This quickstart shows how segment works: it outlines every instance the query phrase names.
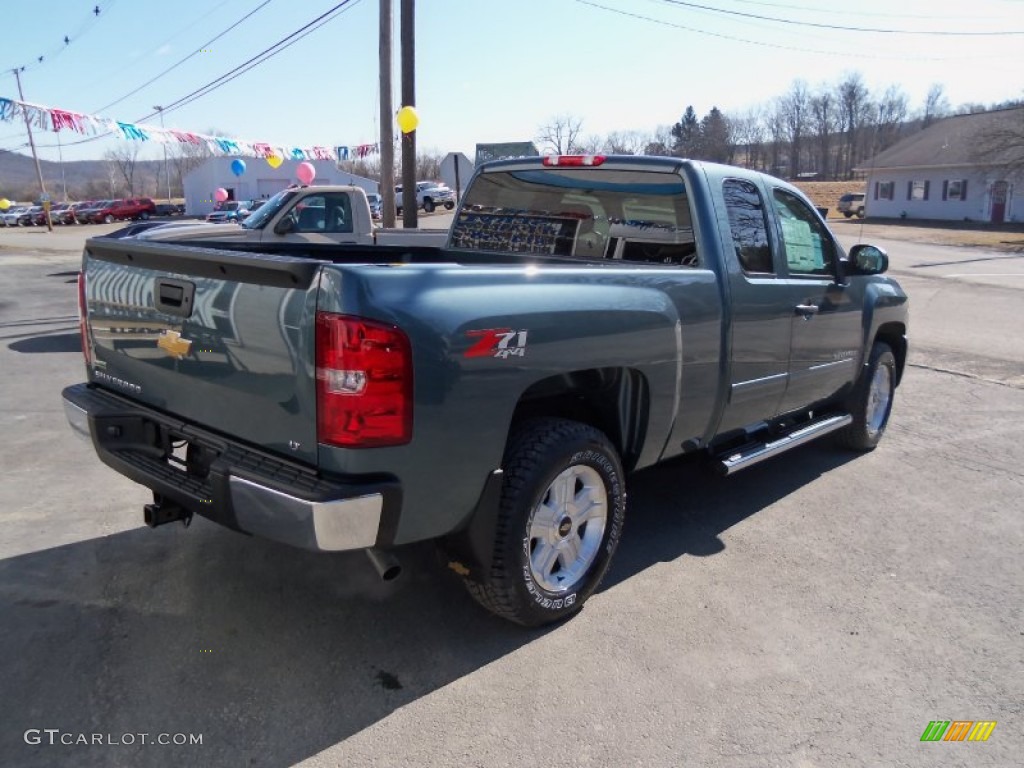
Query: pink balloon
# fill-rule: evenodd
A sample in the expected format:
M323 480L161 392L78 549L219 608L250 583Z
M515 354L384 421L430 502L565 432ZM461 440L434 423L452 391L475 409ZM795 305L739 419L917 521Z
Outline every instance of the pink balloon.
M228 193L226 189L222 188L215 189L214 197L217 202L225 202L228 198Z
M301 162L296 169L296 175L300 182L305 185L311 185L314 179L316 174L315 166L308 162Z

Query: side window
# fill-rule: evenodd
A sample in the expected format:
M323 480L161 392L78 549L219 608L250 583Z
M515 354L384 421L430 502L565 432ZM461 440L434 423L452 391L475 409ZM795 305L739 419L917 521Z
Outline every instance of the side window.
M295 231L301 233L314 233L323 232L325 228L325 201L324 196L311 196L306 197L301 203L296 205L297 215Z
M326 226L325 231L335 233L348 233L353 231L350 198L347 193L332 193L324 195L326 216Z
M769 242L763 201L757 187L750 182L736 179L729 179L724 182L723 191L731 229L732 238L738 260L745 273L774 273L771 248Z
M773 192L780 231L786 255L786 261L789 273L795 275L833 276L835 272L836 254L836 246L828 230L804 202L789 192L776 188Z

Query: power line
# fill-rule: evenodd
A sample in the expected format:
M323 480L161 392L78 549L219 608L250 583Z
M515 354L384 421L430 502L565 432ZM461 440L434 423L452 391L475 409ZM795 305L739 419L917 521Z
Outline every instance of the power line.
M36 57L35 62L7 68L21 72L32 71L54 60L69 47L71 43L77 42L97 23L103 11L108 11L117 0L108 0L107 2L96 4L90 13L90 17L72 34L65 34L61 45L56 47L50 51Z
M95 113L101 113L116 105L150 85L198 54L213 43L234 29L269 4L273 0L265 0L261 4L195 50L174 64L140 86L114 101L96 110Z
M726 15L758 20L823 29L835 30L849 32L858 32L882 34L894 34L940 36L984 36L982 37L1024 35L1024 30L992 31L933 31L860 27L801 21L785 18L768 16L733 10L724 9L680 0L661 0L663 3Z
M591 0L576 0L578 3L628 17L711 37L776 49L830 56L848 56L849 54L835 50L826 50L794 46L754 39L744 38L676 23L603 5ZM895 54L869 54L860 50L857 55L862 58L869 58L899 60L934 60L930 57L910 56Z
M760 0L732 0L738 4L766 7L774 9L785 9L824 15L890 18L942 20L961 20L965 19L978 20L978 15L962 16L937 16L933 14L918 14L870 12L855 8L851 10L816 8L809 7L805 5L796 5L784 3L765 2Z
M358 5L362 0L343 0L343 1L290 34L286 36L235 68L166 106L162 111L167 112L183 107L221 87L282 52L346 11ZM79 145L110 137L113 132L86 138L72 142L63 142L62 147ZM139 123L155 116L158 112L152 112L133 121ZM49 149L58 145L40 145Z
M164 113L183 107L228 83L255 67L272 58L345 11L350 10L346 6L354 7L362 0L343 0L343 1L303 26L231 70L203 86L164 107ZM140 122L158 114L153 112L135 121Z

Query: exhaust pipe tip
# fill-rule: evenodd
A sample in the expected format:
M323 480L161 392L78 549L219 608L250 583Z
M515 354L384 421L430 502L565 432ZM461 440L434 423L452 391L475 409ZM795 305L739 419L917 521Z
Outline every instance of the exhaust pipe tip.
M375 548L367 548L365 551L369 560L381 579L386 582L392 581L398 578L402 571L402 566L395 556L389 552Z

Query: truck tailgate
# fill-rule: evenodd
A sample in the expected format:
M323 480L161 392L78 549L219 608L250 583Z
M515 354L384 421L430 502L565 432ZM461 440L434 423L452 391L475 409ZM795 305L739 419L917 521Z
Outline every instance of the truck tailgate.
M88 240L83 265L87 309L90 381L192 423L248 441L289 458L315 465L317 457L314 347L317 278L321 262L273 255L227 252L167 244L97 238Z

